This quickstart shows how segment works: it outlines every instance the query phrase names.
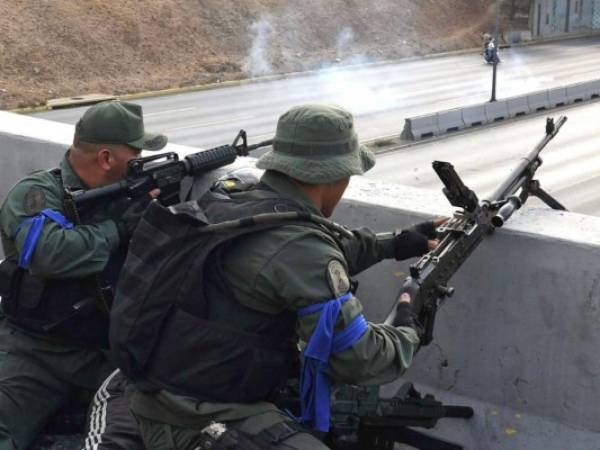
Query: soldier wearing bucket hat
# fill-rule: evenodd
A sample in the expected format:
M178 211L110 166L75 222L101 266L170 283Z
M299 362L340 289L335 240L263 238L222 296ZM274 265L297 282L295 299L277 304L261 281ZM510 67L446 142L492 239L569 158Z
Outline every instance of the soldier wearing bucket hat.
M56 169L36 171L23 178L11 189L0 210L0 233L5 259L0 265L0 294L2 298L0 317L0 449L24 449L29 447L47 421L78 391L94 391L114 368L106 356L110 291L115 284L126 253L129 238L144 208L144 201L134 203L101 201L78 213L79 218L67 213L65 190L73 191L99 187L123 179L129 160L138 156L141 150L159 150L167 144L167 137L145 131L141 106L126 102L110 101L97 104L86 111L76 125L73 143ZM103 295L97 295L97 285L102 287Z
M371 169L375 164L375 158L371 151L359 144L352 116L349 112L339 107L323 105L311 105L291 109L280 117L273 143L273 150L260 158L257 167L282 173L293 179L310 184L328 183L344 179L353 175L361 175Z
M142 375L145 384L160 379L157 389L148 389L148 384L135 385L130 396L131 408L138 421L147 448L153 450L208 448L323 449L328 448L311 433L327 431L329 424L329 396L331 383L387 383L399 377L408 367L419 344L418 328L414 320L409 297L399 299L395 321L390 325L366 322L351 277L385 258L405 259L425 253L436 242L425 236L435 228L432 221L401 233L376 234L366 228L336 236L329 228L289 221L267 229L259 229L236 237L233 245L222 245L209 256L194 256L195 265L202 257L206 259L205 299L209 316L203 317L204 329L230 330L226 332L184 333L188 326L166 327L160 333L158 345L177 361L176 369L154 354L147 363L150 373ZM280 117L271 151L260 158L256 166L265 170L258 184L244 191L235 190L231 195L235 202L222 200L227 184L219 183L218 196L209 193L197 202L197 206L208 205L214 212L222 201L222 208L239 208L239 218L254 210L282 212L298 210L324 219L332 214L353 175L363 174L375 165L374 155L359 144L352 115L340 107L310 104L292 108ZM284 384L290 372L282 366L297 357L295 349L298 338L307 343L301 371L302 417L297 422L271 402L270 389ZM197 299L197 293L181 291L179 297ZM246 349L257 357L233 357L231 349L243 356ZM339 333L345 335L332 344L328 339ZM140 302L144 300L129 292L123 295ZM120 342L111 334L114 350ZM214 280L210 277L216 266L219 273ZM176 348L167 346L165 342L177 343ZM323 314L333 320L320 320ZM225 445L237 441L238 447Z

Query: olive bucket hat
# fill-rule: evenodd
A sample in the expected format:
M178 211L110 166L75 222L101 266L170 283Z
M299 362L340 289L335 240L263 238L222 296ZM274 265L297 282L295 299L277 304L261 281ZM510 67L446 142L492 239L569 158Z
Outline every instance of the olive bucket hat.
M375 158L372 152L358 143L358 139L354 126L352 114L338 106L331 105L309 104L295 107L283 114L279 119L275 136L273 140L273 150L263 155L257 162L256 168L278 171L303 182L312 184L332 182L354 175L360 175L371 169L375 164Z
M161 134L150 133L145 131L141 105L132 103L113 100L99 103L89 108L78 122L76 126L76 132L80 140L84 142L102 144L125 144L137 149L154 151L164 148L167 143L167 137Z

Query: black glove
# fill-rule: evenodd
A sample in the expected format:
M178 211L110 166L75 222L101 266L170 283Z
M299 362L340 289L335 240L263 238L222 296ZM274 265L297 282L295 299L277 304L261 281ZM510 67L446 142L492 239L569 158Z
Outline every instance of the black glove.
M398 302L395 311L391 312L395 315L386 320L386 323L391 323L392 326L397 327L409 327L415 329L420 339L423 334L423 330L418 318L422 305L419 301L418 293L420 288L417 282L409 276L405 281L398 296ZM411 300L410 303L399 301L402 294L408 294Z
M415 318L411 303L402 302L398 302L396 309L396 314L392 323L392 326L397 327L408 327L415 328Z
M147 194L140 198L133 200L129 206L125 210L119 219L116 220L117 227L121 244L128 243L136 228L142 215L150 203L154 199L149 195Z
M412 226L409 230L418 232L423 235L429 239L436 239L436 229L434 221L425 221Z
M428 246L428 240L426 236L420 232L409 229L410 230L404 230L394 236L394 256L396 260L403 260L418 256L421 256L429 251Z

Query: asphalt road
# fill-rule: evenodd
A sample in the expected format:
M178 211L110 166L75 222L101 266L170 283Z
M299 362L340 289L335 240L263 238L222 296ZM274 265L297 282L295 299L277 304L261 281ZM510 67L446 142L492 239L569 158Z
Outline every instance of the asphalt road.
M492 192L509 174L522 157L526 156L544 136L545 116L540 115L450 137L437 141L406 148L396 152L378 155L376 167L366 175L376 180L434 190L442 190L442 184L431 167L432 160L442 160L451 162L467 186L474 190L482 200ZM536 174L541 186L571 211L600 217L600 101L590 104L553 111L552 116L566 115L569 120L541 154L543 163ZM527 205L542 205L539 200L533 199Z
M143 105L148 128L166 133L172 143L207 148L231 142L240 128L246 129L251 143L269 138L273 135L278 115L293 105L309 102L334 102L351 110L357 118L357 128L362 141L401 132L405 117L489 100L491 80L491 69L477 53L463 55L428 58L392 64L360 66L352 68L333 68L309 74L276 81L246 84L232 87L137 100ZM501 98L551 87L598 78L600 73L600 38L572 40L542 45L502 50L500 55L503 61L499 68L498 97ZM75 123L82 113L83 108L40 112L38 116L62 122Z

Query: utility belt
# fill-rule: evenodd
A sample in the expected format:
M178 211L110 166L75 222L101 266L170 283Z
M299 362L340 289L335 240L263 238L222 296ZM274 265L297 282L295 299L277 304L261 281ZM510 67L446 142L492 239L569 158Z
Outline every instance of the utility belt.
M16 261L8 259L0 263L0 286L1 308L10 324L26 331L45 335L62 340L97 347L108 347L108 311L100 311L93 289L86 289L86 280L78 279L57 279L49 280L33 275L27 270L20 267Z

